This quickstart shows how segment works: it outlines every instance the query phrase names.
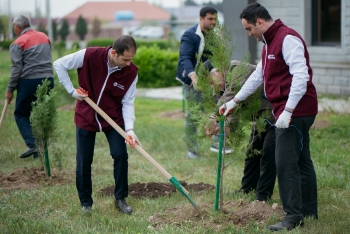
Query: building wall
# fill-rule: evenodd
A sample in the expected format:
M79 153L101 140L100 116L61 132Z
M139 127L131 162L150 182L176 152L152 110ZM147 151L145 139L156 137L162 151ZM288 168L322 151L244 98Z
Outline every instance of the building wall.
M295 0L291 1L279 0L257 0L260 4L267 8L273 19L277 19L279 18L288 26L296 30L304 39L307 45L310 56L310 63L313 70L313 81L316 87L318 93L330 94L337 95L350 96L350 0L342 0L341 3L342 14L341 37L341 45L337 47L333 46L311 46L311 1L307 0ZM262 44L258 43L257 57L261 58L260 53L262 48Z
M304 39L307 45L310 56L310 62L313 69L313 81L317 89L318 93L350 96L350 0L341 0L341 45L337 47L333 46L311 46L311 34L312 30L311 19L311 0L255 0L268 9L273 19L280 19L288 26L296 30ZM257 64L261 57L261 52L263 44L255 41L256 49L247 42L251 40L243 28L239 19L239 15L243 8L252 0L224 0L224 10L225 24L233 33L237 51L239 55L244 54L244 51L250 50L253 58L257 58L251 62ZM241 27L243 31L237 28Z

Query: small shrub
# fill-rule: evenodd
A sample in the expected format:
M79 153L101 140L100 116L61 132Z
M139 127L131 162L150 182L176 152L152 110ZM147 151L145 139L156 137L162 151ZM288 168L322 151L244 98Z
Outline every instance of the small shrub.
M15 40L15 39L11 40L4 40L2 43L2 48L5 50L9 50L10 46Z

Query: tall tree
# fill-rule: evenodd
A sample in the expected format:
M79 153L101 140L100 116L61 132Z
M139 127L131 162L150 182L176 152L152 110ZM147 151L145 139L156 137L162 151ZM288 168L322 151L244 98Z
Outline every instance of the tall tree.
M65 41L67 36L68 36L70 32L69 27L68 21L65 19L63 19L61 24L60 31L59 29L58 33L60 36L62 41Z
M75 30L76 34L79 36L80 40L84 40L86 33L87 35L88 30L86 20L80 15L77 21L76 27Z
M93 19L91 32L95 39L96 38L97 38L101 31L101 21L96 17Z
M57 24L56 20L53 19L52 22L52 31L53 41L56 41L57 39L58 33L57 28Z
M185 6L197 6L197 3L193 0L185 0L184 3Z

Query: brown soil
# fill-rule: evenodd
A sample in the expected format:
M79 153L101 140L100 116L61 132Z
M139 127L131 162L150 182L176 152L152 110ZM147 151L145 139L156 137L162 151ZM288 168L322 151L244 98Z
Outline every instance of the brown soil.
M0 188L5 189L38 189L44 186L51 186L57 184L61 184L74 183L75 176L64 173L59 172L55 169L51 169L51 177L46 176L46 173L43 167L41 168L33 168L29 169L25 167L24 169L20 169L15 171L8 175L0 175Z
M254 201L250 203L241 199L234 201L229 201L223 205L223 211L217 216L213 216L214 208L214 204L204 203L199 203L197 204L201 211L201 215L190 205L171 208L166 210L161 214L156 214L149 217L149 221L152 223L154 228L157 229L165 225L179 225L187 223L196 223L196 226L200 226L210 228L219 231L231 224L240 227L244 227L251 223L257 224L262 226L266 226L266 222L270 217L275 216L282 220L283 216L283 212L282 207L276 205L275 203L272 207L262 201Z
M159 183L153 182L145 183L141 183L137 182L139 183L134 183L129 185L129 197L139 198L143 197L156 198L160 196L169 196L178 190L170 183ZM208 184L204 184L203 182L196 184L189 184L181 181L181 185L187 190L196 192L209 191L215 189L215 186ZM112 196L114 193L114 186L110 186L102 189L101 190L102 195L107 196Z

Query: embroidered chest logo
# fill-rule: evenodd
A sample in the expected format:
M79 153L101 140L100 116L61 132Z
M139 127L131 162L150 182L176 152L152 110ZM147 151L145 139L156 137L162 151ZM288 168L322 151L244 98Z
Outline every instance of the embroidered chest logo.
M124 90L124 86L120 84L119 84L116 82L113 83L114 87L117 87L123 90Z
M269 54L268 57L268 59L275 59L275 56L273 54Z

